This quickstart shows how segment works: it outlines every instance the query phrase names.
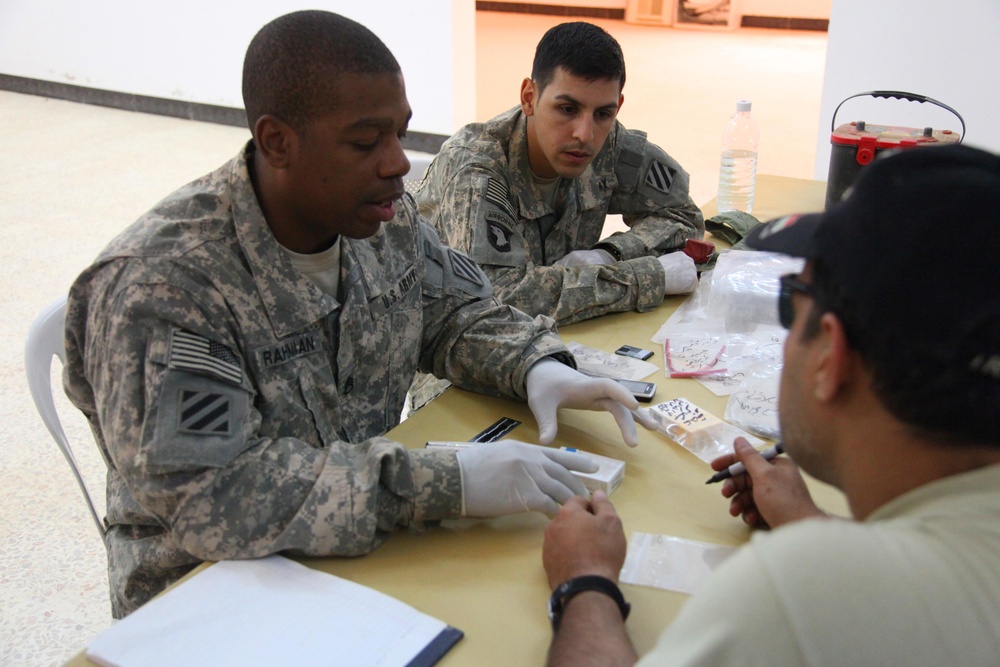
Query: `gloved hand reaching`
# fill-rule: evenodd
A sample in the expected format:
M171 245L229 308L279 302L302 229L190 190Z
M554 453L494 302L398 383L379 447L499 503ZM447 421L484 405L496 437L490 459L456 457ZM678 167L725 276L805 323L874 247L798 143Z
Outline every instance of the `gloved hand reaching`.
M581 454L509 440L503 440L491 443L483 443L459 450L457 457L461 471L463 495L463 515L471 517L489 517L531 511L539 511L553 517L561 505L574 496L589 497L584 483L572 474L571 470L591 473L597 471L598 465L591 459Z
M665 278L665 295L678 294L687 294L693 291L697 287L698 281L697 271L693 259L683 252L678 251L662 255L657 258L664 270Z
M596 378L585 375L547 356L535 363L527 373L526 386L529 406L538 424L540 444L547 445L554 440L558 429L557 410L562 407L591 410L605 410L612 413L621 431L625 443L632 448L637 445L637 433L631 410L638 410L638 402L632 394L620 384L608 378Z
M610 253L601 249L593 249L591 250L577 250L569 253L554 263L555 265L568 266L603 265L616 263L616 261Z

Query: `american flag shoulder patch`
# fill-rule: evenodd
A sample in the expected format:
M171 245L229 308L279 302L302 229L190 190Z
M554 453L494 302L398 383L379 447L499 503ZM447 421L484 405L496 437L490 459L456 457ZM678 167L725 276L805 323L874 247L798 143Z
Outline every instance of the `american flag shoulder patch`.
M488 178L486 188L485 199L498 207L503 211L509 215L512 221L517 220L517 216L513 207L508 200L509 190L506 184L498 179L492 178Z
M672 182L673 174L667 166L655 160L651 163L645 179L646 185L664 193L668 193Z
M174 330L171 340L169 363L170 367L210 374L235 384L241 384L243 376L239 357L228 347L188 331Z
M206 435L230 435L231 413L232 404L229 396L217 393L182 389L179 396L178 431L188 433Z
M482 285L483 283L480 270L477 264L470 258L449 248L448 251L452 266L455 274L465 279L478 285Z

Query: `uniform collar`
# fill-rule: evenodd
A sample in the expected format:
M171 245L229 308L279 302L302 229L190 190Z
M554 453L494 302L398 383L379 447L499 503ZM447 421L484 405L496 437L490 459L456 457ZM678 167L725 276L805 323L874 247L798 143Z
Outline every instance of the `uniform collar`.
M247 260L263 305L276 335L282 337L303 329L326 316L338 307L336 299L323 293L293 267L291 261L281 249L267 224L253 188L247 164L255 149L251 140L242 152L231 162L228 176L234 223L238 242Z

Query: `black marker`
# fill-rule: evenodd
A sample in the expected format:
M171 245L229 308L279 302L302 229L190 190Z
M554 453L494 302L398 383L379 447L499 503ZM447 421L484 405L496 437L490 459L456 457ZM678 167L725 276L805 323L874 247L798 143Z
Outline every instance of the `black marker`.
M715 474L705 483L710 484L722 481L729 478L746 473L746 467L740 462L738 462ZM773 446L760 452L761 455L767 460L771 460L784 452L784 444L780 442Z

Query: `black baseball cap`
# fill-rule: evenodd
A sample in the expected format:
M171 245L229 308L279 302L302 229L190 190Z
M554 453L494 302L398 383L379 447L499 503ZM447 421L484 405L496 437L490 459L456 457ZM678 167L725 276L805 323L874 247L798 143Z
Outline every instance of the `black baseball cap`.
M964 145L904 149L878 159L864 169L844 199L820 213L784 216L753 229L746 239L748 247L822 261L866 331L886 336L952 364L958 364L977 374L1000 379L1000 156Z

